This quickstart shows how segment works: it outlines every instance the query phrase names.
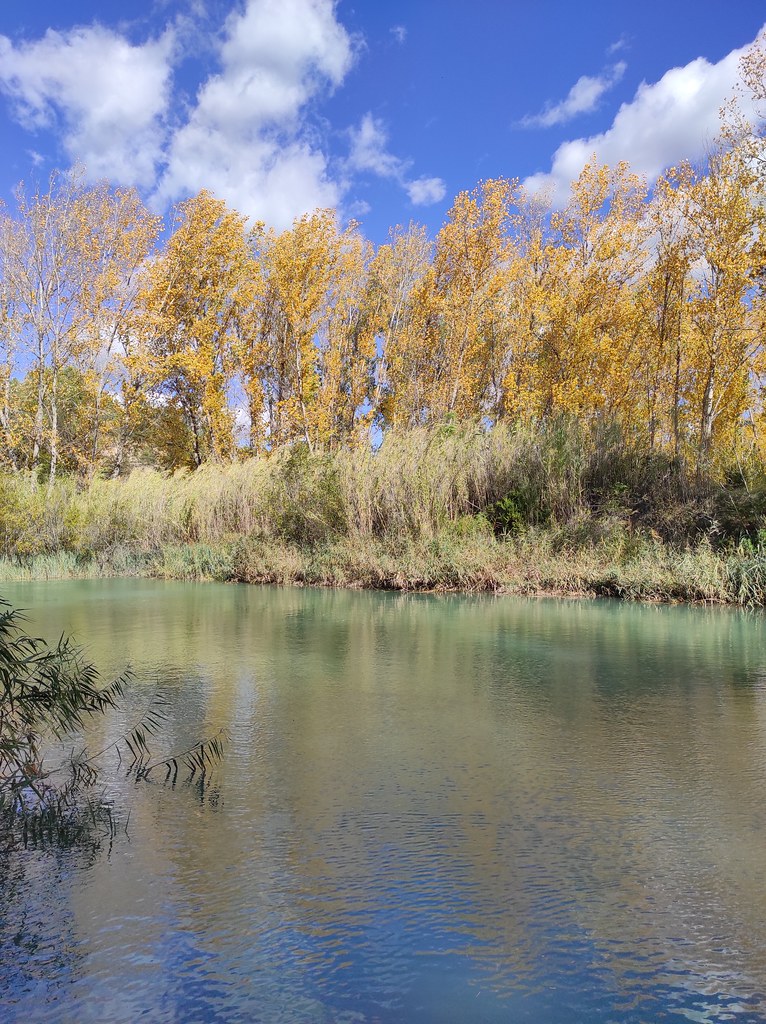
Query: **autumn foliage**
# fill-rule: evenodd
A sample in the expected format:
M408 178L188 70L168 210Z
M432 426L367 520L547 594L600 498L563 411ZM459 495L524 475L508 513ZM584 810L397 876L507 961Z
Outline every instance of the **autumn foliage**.
M164 227L134 191L84 183L77 175L53 177L45 190L18 193L16 211L0 214L0 465L52 481L61 470L87 477L124 474L139 464L169 469L224 462L302 442L312 451L376 444L388 431L459 420L532 426L570 415L584 424L613 423L647 452L665 453L692 474L718 476L742 459L763 456L766 440L763 397L766 180L756 134L738 124L701 170L686 164L669 169L651 189L624 164L611 168L590 162L572 185L568 204L557 210L513 180L493 179L457 196L435 239L417 224L392 229L389 242L375 250L353 222L344 227L331 209L306 214L283 233L252 223L205 191L181 204ZM758 53L743 69L760 88Z

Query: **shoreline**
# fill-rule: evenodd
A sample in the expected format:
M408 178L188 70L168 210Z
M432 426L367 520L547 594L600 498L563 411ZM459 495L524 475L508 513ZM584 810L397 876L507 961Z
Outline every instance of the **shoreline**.
M0 476L0 580L141 576L171 579L375 589L404 592L537 594L610 597L625 600L766 607L766 484L754 469L736 485L688 478L666 455L630 446L616 431L594 431L569 420L535 428L500 424L486 431L470 423L391 433L380 448L312 452L301 446L170 476L153 469L137 469L122 479L59 480L52 489L18 475Z
M448 594L591 599L599 598L660 604L712 605L758 608L766 606L766 555L716 552L706 544L682 550L644 539L627 552L605 544L556 550L545 533L530 537L479 543L474 539L443 538L420 543L355 542L347 538L313 548L243 537L218 544L186 543L147 551L124 547L90 556L63 551L35 556L0 559L0 585L41 580L116 578L150 578L195 582L216 582L429 594Z

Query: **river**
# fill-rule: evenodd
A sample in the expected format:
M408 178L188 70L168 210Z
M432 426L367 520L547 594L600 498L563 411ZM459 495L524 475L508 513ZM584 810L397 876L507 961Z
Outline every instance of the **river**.
M2 596L27 609L31 632L54 640L62 631L76 635L106 678L130 664L135 675L124 717L93 724L93 744L115 737L159 687L173 703L164 741L178 748L223 726L231 733L224 761L203 791L193 785L132 784L116 766L106 773L122 828L99 852L30 850L0 866L0 1019L6 1024L136 1022L405 1024L409 1022L513 1022L766 1021L766 621L760 613L591 601L419 596L128 580L4 584Z

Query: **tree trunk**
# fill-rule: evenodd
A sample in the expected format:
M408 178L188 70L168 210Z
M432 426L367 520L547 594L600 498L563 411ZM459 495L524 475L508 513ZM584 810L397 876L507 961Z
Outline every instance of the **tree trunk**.
M32 457L30 467L30 483L33 489L37 481L37 473L43 442L44 414L45 382L44 367L42 359L37 366L37 402L34 423L34 435Z
M189 407L189 417L193 432L194 446L193 455L196 468L198 468L202 465L203 459L200 441L200 426L196 415L193 409Z
M703 395L700 420L700 432L697 463L697 476L701 478L707 466L712 445L714 415L714 392L716 373L716 363L712 359L709 367Z
M313 455L313 446L310 435L308 420L307 410L304 398L302 368L302 358L299 338L293 339L295 357L296 379L299 405L301 412L303 431L304 438L309 450Z
M11 371L9 366L4 384L3 403L2 410L0 410L0 424L5 435L8 459L14 471L18 470L18 464L14 450L11 426L11 405L10 400L11 378Z
M53 490L57 469L59 450L58 419L57 389L58 383L58 366L54 365L52 369L51 392L51 418L50 451L51 456L48 489L49 493Z
M94 408L94 418L90 448L90 464L88 468L88 478L92 479L96 471L97 460L99 455L99 446L101 422L101 412L103 392L103 387L99 384L96 394Z

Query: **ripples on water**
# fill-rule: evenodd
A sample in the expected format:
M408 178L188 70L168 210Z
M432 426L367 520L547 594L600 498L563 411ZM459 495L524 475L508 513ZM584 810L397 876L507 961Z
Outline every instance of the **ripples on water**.
M89 641L91 654L107 674L134 663L138 704L159 677L175 697L174 744L227 725L233 737L214 787L202 796L191 788L128 787L114 774L118 802L131 805L129 835L92 858L85 852L34 853L0 864L0 1019L4 1022L365 1022L766 1021L766 899L764 841L766 762L766 662L762 617L728 612L573 602L449 599L118 581L7 587L50 637L66 629Z

